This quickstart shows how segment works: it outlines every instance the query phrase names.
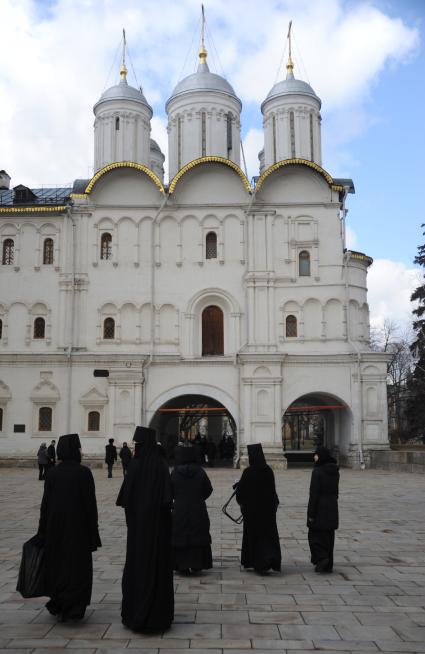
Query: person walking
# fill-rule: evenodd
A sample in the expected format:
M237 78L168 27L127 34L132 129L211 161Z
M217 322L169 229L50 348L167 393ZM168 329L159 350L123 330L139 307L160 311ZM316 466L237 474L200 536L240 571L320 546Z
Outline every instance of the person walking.
M173 511L173 529L172 533L173 555L173 564L174 570L186 574L212 568L211 538L209 530L210 522L205 501L211 494L213 490L211 483L205 471L199 463L199 454L197 446L177 447L175 451L174 469L171 474L171 483L174 502Z
M38 534L44 542L45 550L45 571L46 595L50 598L46 605L49 612L61 621L82 619L91 600L93 568L92 563L92 552L97 550L101 545L98 529L98 516L93 475L88 467L81 465L81 446L78 434L70 434L59 437L57 452L59 464L49 470L46 478L40 513Z
M243 471L241 478L236 487L236 499L240 506L243 517L243 531L241 563L244 568L253 568L259 574L272 570L281 571L281 552L276 521L276 513L279 502L275 487L275 480L273 471L266 463L261 444L248 445L249 467Z
M108 472L108 478L112 478L112 472L114 463L117 461L117 450L114 444L114 439L110 438L108 441L108 445L105 446L105 463L107 464Z
M311 562L315 567L315 571L319 573L331 573L333 569L333 556L335 536L335 531L338 527L339 518L338 511L339 477L339 470L336 461L326 447L318 447L314 453L314 466L311 477L307 515L308 539L311 555Z
M44 480L49 463L49 459L48 454L47 445L44 441L40 446L37 453L37 459L39 471L39 480Z
M49 467L53 467L56 463L56 451L55 447L56 441L54 440L53 439L47 449L47 453L49 460Z
M137 426L133 439L135 443L135 454L127 469L116 503L125 509L127 536L126 557L122 580L122 623L133 631L143 633L159 633L169 628L174 617L174 598L171 537L172 529L171 517L172 495L168 465L161 454L157 444L155 430Z
M126 442L123 442L123 446L120 450L119 456L121 460L123 471L123 475L125 476L129 464L132 458L132 453Z

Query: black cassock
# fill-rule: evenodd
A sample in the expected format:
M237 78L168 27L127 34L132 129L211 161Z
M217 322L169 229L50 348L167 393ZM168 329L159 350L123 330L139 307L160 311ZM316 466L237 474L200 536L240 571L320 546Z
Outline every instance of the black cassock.
M210 524L208 513L205 501L211 494L213 490L207 474L198 462L199 457L196 447L179 447L175 448L175 464L171 476L172 491L174 500L173 515L173 532L172 539L175 571L208 569L212 567L211 539L209 530Z
M245 568L253 568L258 572L270 570L281 571L281 554L279 538L276 521L276 513L279 502L276 492L274 475L272 470L266 463L260 444L248 445L249 467L244 470L236 489L236 498L241 507L243 518L243 533L241 563Z
M172 501L169 469L160 451L155 439L146 437L142 442L136 444L135 457L130 463L116 503L125 509L127 528L127 541L126 558L122 581L122 608L121 612L123 624L133 630L142 633L154 633L163 631L169 627L174 617L174 599L171 536L171 509Z
M93 570L92 563L92 552L101 546L98 530L98 519L94 480L90 469L80 464L80 443L77 433L60 437L56 454L61 460L59 464L49 470L46 476L44 491L41 507L38 533L43 539L45 544L46 594L51 598L45 607L54 615L60 615L62 619L81 619L91 600Z

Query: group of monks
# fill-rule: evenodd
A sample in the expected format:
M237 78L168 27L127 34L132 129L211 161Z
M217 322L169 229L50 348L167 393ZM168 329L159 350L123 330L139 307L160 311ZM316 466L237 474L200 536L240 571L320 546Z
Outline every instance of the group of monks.
M127 530L126 556L122 580L122 622L128 628L141 633L159 633L169 628L174 618L173 570L182 575L191 575L212 567L210 525L206 501L214 489L200 462L198 450L195 446L176 447L174 466L171 473L162 447L158 446L155 430L137 426L134 436L135 449L116 501L125 511ZM88 467L81 465L81 444L78 434L68 434L60 437L57 448L58 465L50 469L46 475L38 533L44 544L45 586L49 600L45 607L61 621L82 619L91 599L93 573L92 554L101 544L98 527L98 516L93 475ZM274 473L266 462L261 444L248 445L249 465L243 472L235 488L243 519L241 563L244 568L252 568L261 575L269 571L281 571L281 552L276 517L279 500L276 492ZM335 530L338 526L338 466L326 448L320 447L315 451L307 516L308 537L312 562L319 573L332 573Z

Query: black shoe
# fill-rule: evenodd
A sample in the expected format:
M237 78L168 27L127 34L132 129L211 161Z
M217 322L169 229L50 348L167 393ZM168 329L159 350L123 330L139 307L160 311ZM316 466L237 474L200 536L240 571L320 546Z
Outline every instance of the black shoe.
M315 567L315 572L320 573L324 573L329 572L329 559L322 559Z

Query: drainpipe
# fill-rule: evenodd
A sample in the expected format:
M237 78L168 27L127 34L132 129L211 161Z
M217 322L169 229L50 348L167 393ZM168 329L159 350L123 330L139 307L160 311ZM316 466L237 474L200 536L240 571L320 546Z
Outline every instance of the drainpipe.
M72 386L72 351L74 343L75 323L75 288L76 254L76 224L75 219L72 214L72 209L69 205L66 210L66 214L72 225L71 234L71 247L72 251L71 256L71 279L72 283L71 288L71 310L69 336L67 351L68 378L67 401L67 418L66 416L67 433L70 433L71 429Z
M150 292L151 312L150 335L150 348L148 361L143 367L144 380L146 389L146 380L147 382L146 372L151 365L153 360L154 341L155 323L155 314L154 310L155 294L155 240L155 226L158 219L169 198L169 192L167 192L160 205L152 221L151 230L151 277ZM146 418L146 390L144 391L141 416L142 425Z
M345 292L345 296L347 315L347 340L350 345L355 351L357 355L357 365L358 383L359 403L360 421L358 435L358 447L360 466L360 470L365 470L365 465L363 453L363 399L361 373L361 352L357 344L351 340L350 335L349 308L348 277L348 266L349 252L344 252L344 270Z

